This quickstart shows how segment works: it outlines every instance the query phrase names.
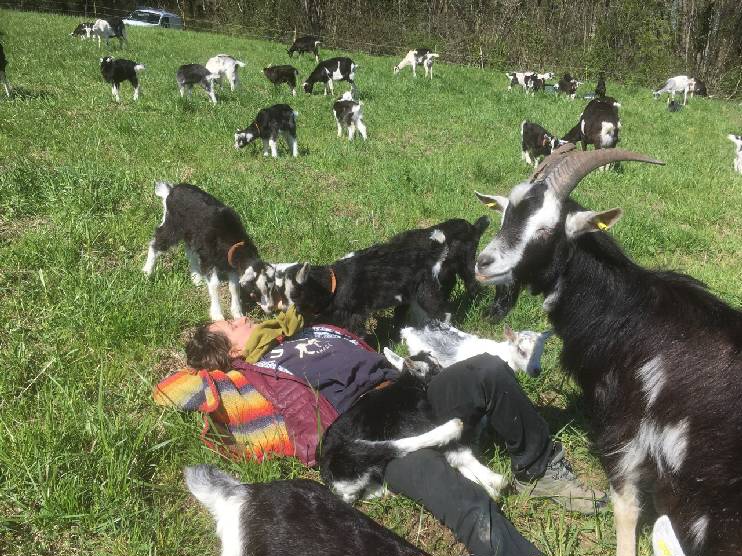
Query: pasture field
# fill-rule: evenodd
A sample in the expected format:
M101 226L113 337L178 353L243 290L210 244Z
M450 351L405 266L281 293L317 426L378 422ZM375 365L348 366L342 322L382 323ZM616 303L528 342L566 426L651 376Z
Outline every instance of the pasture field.
M455 217L476 218L485 212L472 190L503 194L530 173L520 158L519 125L527 117L562 135L575 123L586 101L507 91L504 73L437 63L434 80L412 79L408 69L393 77L395 59L352 53L369 131L369 142L338 140L328 96L290 96L285 86L275 90L259 70L270 63L289 63L284 45L213 34L129 28L129 48L112 53L144 63L141 102L133 103L129 84L122 85L122 102L117 105L100 76L98 59L107 49L68 37L78 19L0 10L0 38L9 60L8 75L15 91L11 99L0 96L0 548L6 556L58 554L199 555L219 553L211 520L186 493L180 476L183 465L210 461L250 482L318 474L286 459L263 464L226 462L200 443L201 418L154 406L150 392L159 379L184 364L180 332L207 317L207 293L191 285L182 248L163 256L152 280L141 274L148 240L163 215L160 200L153 195L154 179L194 182L237 209L266 260L327 262L403 230ZM737 103L697 98L678 114L670 114L646 90L620 86L608 79L608 92L622 103L622 146L666 160L665 168L625 163L621 170L591 174L573 194L593 210L623 206L625 218L611 231L639 263L689 272L734 306L742 306L742 176L732 173L733 149L725 134L742 131L742 110ZM503 497L503 510L524 534L550 555L615 554L611 512L588 518L565 514L555 504L512 494ZM543 376L520 380L589 483L605 488L605 478L590 451L588 426L577 389L558 367L559 340L551 339L546 349ZM298 111L300 158L290 159L282 142L279 160L264 159L257 144L238 152L233 146L234 129L248 125L259 108L285 101ZM435 555L465 554L449 533L415 503L393 496L359 505L363 510ZM222 51L246 62L240 90L223 90L217 107L199 90L189 102L179 98L174 76L179 64L204 61ZM470 305L458 296L457 327L500 338L502 330L482 316L494 292L487 290ZM515 328L545 329L549 326L537 298L525 295L507 322ZM508 471L510 461L496 447L484 454L498 471ZM311 56L293 60L304 78L315 65ZM497 230L499 218L495 215L483 243ZM645 534L639 553L650 554Z

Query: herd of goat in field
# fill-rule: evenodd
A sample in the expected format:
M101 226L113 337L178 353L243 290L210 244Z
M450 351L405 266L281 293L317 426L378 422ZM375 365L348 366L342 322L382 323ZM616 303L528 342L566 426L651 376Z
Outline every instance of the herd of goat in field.
M521 123L521 157L535 168L530 178L512 188L506 196L475 193L484 206L501 214L501 226L492 240L477 254L479 240L491 222L485 215L472 224L457 217L427 228L404 231L388 240L347 254L328 264L264 261L236 211L194 185L156 182L155 193L163 201L163 221L156 227L142 271L151 276L159 255L183 241L193 283L207 285L211 320L224 319L217 288L224 279L229 283L231 316L241 317L248 302L257 305L267 314L293 306L309 322L331 323L363 336L369 316L383 309L394 309L393 331L413 352L437 355L442 364L474 354L506 349L456 329L450 323L450 296L459 278L471 298L484 286L495 286L498 292L490 313L500 320L515 306L522 289L544 297L543 309L562 344L561 365L581 386L585 406L592 418L594 448L610 481L619 556L636 555L636 533L642 512L669 520L685 555L741 555L742 549L742 414L735 408L742 394L742 313L711 294L703 284L684 274L646 269L629 258L607 231L623 216L619 207L595 212L572 201L570 194L591 171L622 161L663 164L649 156L619 149L620 104L607 94L604 75L574 128L561 139L533 121ZM316 501L306 512L321 511L326 515L316 520L332 530L332 515L340 522L362 523L364 542L384 546L390 542L373 521L310 481L271 485L244 485L204 465L186 470L188 488L222 520L218 500L238 500L234 510L249 506L259 515L261 504L281 505L280 488L303 492L301 499ZM315 84L323 83L325 95L334 93L333 81L348 81L352 88L332 105L339 134L368 136L355 86L356 63L344 56L319 62L318 38L297 37L287 52L312 53L319 64L303 83L303 92L311 94ZM266 155L277 156L277 138L284 135L292 155L297 157L296 112L285 103L261 109L250 125L234 134L234 147L241 148L260 137ZM202 64L185 64L176 70L176 81L182 97L199 85L216 104L215 83L224 78L234 90L243 62L221 53ZM581 83L567 73L552 86L553 73L508 72L508 85L532 93L549 88L574 98ZM101 72L118 102L121 82L130 81L137 100L143 63L108 56L101 59ZM528 341L527 358L507 360L511 367L536 376L546 334L506 331L511 345ZM114 18L81 24L71 33L79 37L128 43L123 21ZM706 95L705 85L699 79L676 75L653 95L669 94L669 110L680 110L674 94ZM409 51L393 71L422 65L431 80L437 54L420 47ZM299 71L288 64L265 67L263 73L273 84L287 84L295 96ZM417 308L431 320L420 327L403 327L409 312ZM400 539L388 554L420 554L420 550ZM736 148L735 171L742 173L742 136L728 135ZM489 472L493 498L499 491L501 478L482 466L481 477ZM9 96L5 57L0 45L0 77Z

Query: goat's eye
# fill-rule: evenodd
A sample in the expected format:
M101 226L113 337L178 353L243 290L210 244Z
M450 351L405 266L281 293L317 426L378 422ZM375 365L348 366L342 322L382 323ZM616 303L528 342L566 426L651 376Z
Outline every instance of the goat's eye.
M520 348L518 348L518 354L523 357L525 357L527 356L527 352L524 350Z

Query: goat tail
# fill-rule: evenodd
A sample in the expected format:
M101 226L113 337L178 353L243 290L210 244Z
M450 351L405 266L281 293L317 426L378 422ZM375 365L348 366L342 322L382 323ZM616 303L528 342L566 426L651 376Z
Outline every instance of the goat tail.
M235 65L241 68L245 67L247 65L243 62L235 59Z
M215 516L219 515L224 508L225 504L240 506L246 499L249 485L243 484L233 477L210 465L202 464L201 465L185 467L183 472L187 488L196 499L200 502Z
M145 65L143 64L136 64L134 67L134 71L137 72L137 73L145 70Z
M155 184L155 195L164 199L166 199L170 193L172 189L172 185L170 183L162 181L157 181Z

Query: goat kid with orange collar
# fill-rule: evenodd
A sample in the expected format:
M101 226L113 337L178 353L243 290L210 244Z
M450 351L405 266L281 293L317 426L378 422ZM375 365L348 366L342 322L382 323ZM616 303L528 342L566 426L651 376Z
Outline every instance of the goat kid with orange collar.
M582 387L586 409L593 419L594 443L612 488L618 556L636 555L636 529L641 509L653 505L657 514L668 514L686 555L737 556L742 553L742 417L738 407L742 392L742 313L711 294L702 283L684 274L646 269L634 263L605 231L623 215L619 208L597 213L583 208L568 197L581 179L596 168L612 162L629 160L661 164L647 156L618 149L578 152L571 143L559 148L537 168L530 180L513 187L508 197L477 194L481 201L504 214L500 231L478 257L475 274L481 283L497 285L521 284L545 297L544 306L556 334L563 340L562 365Z
M164 182L156 182L155 193L163 201L163 220L155 230L154 237L149 244L148 255L142 271L148 276L152 275L158 256L183 240L190 268L192 281L197 285L206 280L210 302L210 318L215 321L224 319L218 295L219 282L224 279L228 280L231 297L230 310L233 318L243 317L241 291L253 302L258 304L265 313L272 313L274 308L273 294L275 274L273 267L261 260L256 246L246 232L239 216L234 210L196 186L185 183L174 185Z

